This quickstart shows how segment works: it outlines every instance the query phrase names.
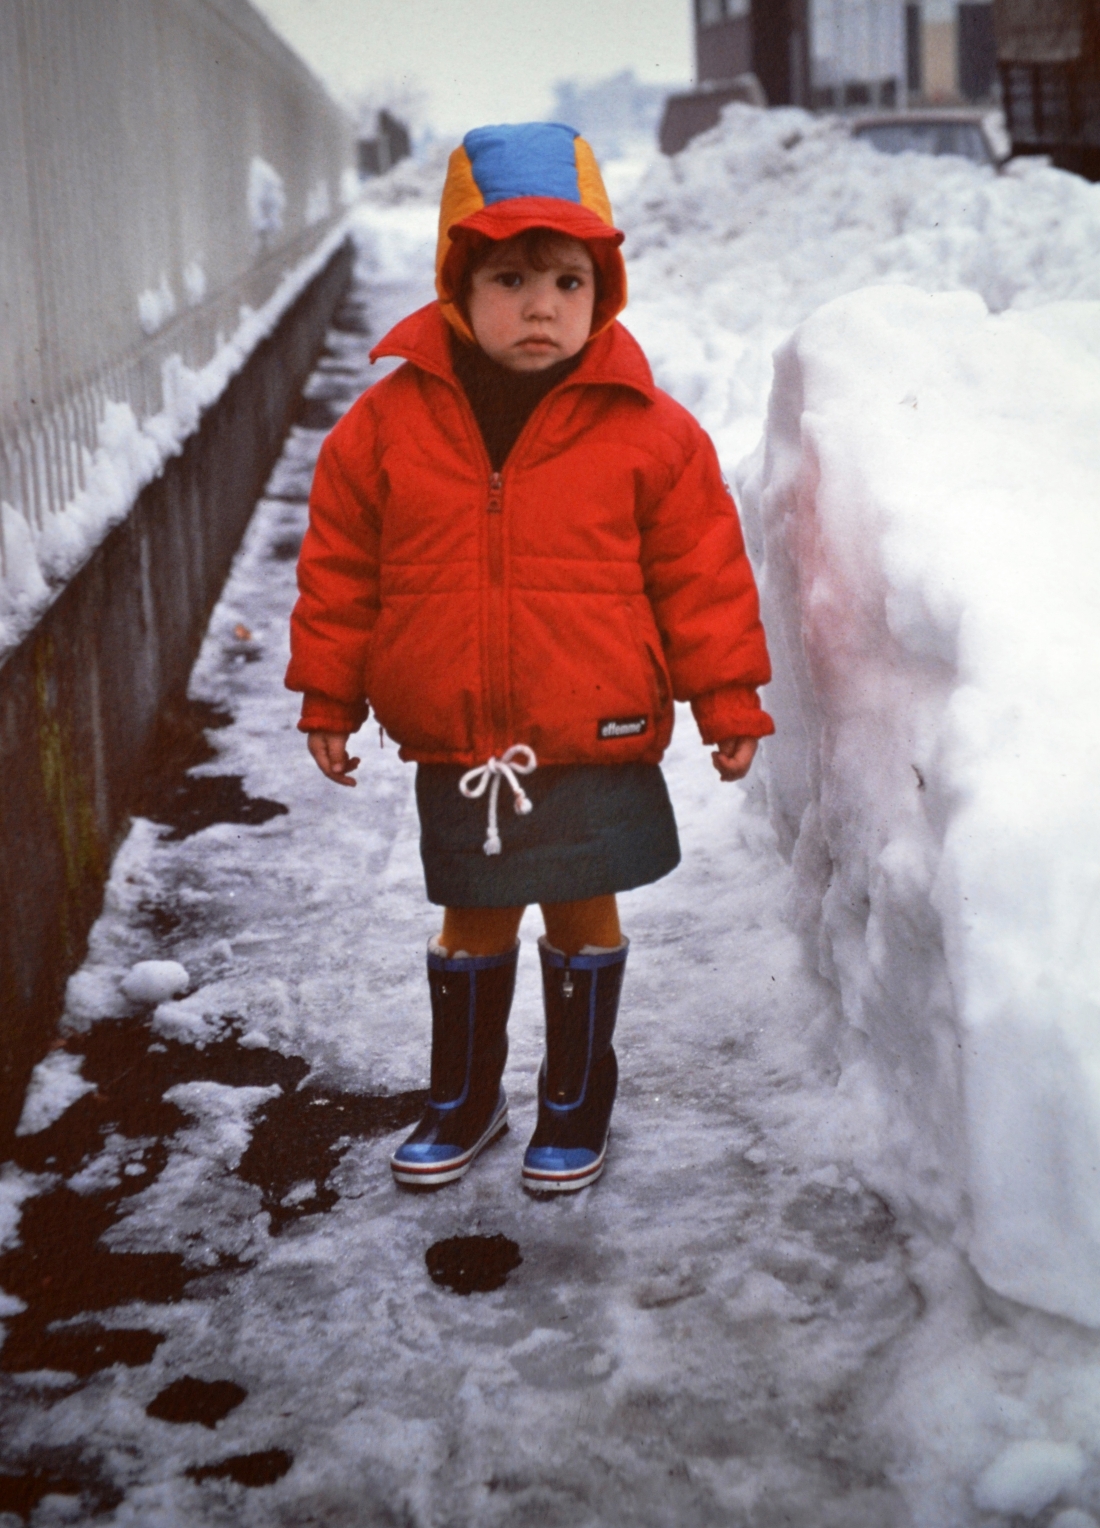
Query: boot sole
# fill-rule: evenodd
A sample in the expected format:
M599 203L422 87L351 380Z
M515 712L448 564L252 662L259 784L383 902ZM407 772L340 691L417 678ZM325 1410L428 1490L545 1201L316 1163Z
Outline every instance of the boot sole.
M500 1112L494 1116L482 1137L468 1150L452 1158L420 1167L398 1161L395 1156L390 1158L390 1165L395 1181L402 1185L423 1187L438 1186L461 1179L468 1171L479 1154L508 1128L508 1107L506 1102Z
M604 1147L597 1159L590 1166L567 1173L543 1173L523 1166L522 1181L524 1187L534 1193L543 1194L575 1192L587 1187L600 1177L605 1167L607 1147L606 1141Z

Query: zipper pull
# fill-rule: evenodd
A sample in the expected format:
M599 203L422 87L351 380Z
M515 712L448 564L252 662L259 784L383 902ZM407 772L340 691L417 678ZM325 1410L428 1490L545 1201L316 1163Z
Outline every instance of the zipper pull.
M567 1001L572 998L574 991L574 987L573 974L567 963L562 985L562 996Z
M488 502L488 513L501 513L502 507L502 475L498 472L492 472L490 479L490 494Z

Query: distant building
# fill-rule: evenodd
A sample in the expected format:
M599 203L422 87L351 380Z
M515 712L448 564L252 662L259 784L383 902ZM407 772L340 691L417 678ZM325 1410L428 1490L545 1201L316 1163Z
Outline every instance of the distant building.
M377 176L385 173L402 159L411 154L411 139L407 127L384 108L378 112L373 134L357 139L358 168L360 176Z
M981 102L991 98L996 84L996 48L991 0L924 0L919 4L906 4L907 68L907 92L911 104L937 104L961 101Z
M1100 183L1100 0L995 0L993 8L1003 102L1014 154L1048 154L1054 165Z
M905 104L907 84L906 7L902 0L812 0L810 8L810 103L813 108L831 110L872 107L891 109Z
M750 74L757 78L769 104L809 105L808 45L810 0L695 0L696 73L700 86L719 86Z
M735 99L830 110L898 107L989 99L995 87L996 61L991 0L918 0L694 0L697 90L669 99L659 138L665 152L676 152L692 137L717 123L722 107Z

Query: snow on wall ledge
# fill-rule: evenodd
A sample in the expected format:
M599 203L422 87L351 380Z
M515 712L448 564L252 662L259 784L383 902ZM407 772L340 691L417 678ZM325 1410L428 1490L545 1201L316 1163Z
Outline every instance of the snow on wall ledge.
M178 354L169 356L162 369L165 408L141 421L126 402L109 402L98 427L98 448L86 463L86 484L60 512L47 515L41 529L35 530L12 505L0 502L0 661L23 639L114 526L126 517L142 492L199 427L203 413L215 403L261 342L273 333L283 316L351 233L351 217L345 214L298 265L286 270L271 296L258 311L242 307L237 328L200 370L189 369Z
M741 471L747 527L763 565L762 599L777 674L767 699L779 730L766 751L769 808L794 867L794 913L840 993L850 1027L840 1086L878 1100L880 1145L871 1169L888 1194L962 1242L982 1278L1000 1294L1095 1326L1100 1324L1100 736L1095 717L1100 675L1100 303L1062 303L993 317L975 293L930 294L894 286L861 290L819 308L778 352L765 440Z

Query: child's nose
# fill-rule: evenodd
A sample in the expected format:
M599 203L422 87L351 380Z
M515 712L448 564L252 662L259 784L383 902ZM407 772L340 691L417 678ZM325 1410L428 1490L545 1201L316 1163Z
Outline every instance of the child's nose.
M544 273L544 279L530 285L528 289L525 312L528 317L552 317L555 310L554 300L557 290L553 279L546 279L551 273Z

